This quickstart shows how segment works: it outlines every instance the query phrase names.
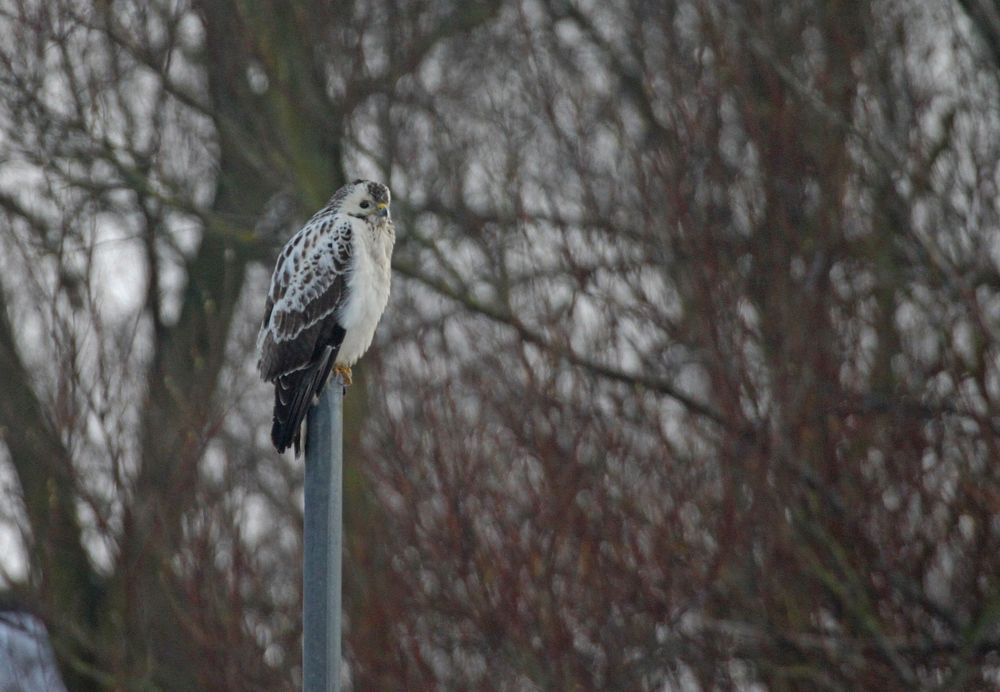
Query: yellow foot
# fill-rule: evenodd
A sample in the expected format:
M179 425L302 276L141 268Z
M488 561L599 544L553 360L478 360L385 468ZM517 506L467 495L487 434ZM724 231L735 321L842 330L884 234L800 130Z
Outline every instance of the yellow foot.
M352 372L350 367L339 364L336 364L333 369L334 373L339 377L344 386L348 386L352 385Z

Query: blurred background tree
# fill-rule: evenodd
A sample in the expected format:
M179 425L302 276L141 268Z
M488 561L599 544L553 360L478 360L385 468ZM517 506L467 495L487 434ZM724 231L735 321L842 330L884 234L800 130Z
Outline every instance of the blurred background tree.
M267 442L270 394L254 373L253 345L273 255L298 224L346 179L371 176L392 186L399 237L391 308L347 398L346 667L352 689L848 689L982 688L1000 681L1000 437L998 181L1000 158L1000 8L992 2L635 0L607 4L574 0L303 2L268 0L9 0L0 11L0 505L3 599L43 618L69 689L293 690L299 683L302 460L277 457Z

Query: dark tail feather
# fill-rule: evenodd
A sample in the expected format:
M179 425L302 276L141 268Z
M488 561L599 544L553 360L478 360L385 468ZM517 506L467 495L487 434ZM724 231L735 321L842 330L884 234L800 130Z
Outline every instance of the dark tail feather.
M281 376L274 381L275 389L275 400L271 438L276 449L280 453L294 444L296 456L299 455L301 426L315 397L321 390L333 365L335 350L328 346L314 363L303 369Z

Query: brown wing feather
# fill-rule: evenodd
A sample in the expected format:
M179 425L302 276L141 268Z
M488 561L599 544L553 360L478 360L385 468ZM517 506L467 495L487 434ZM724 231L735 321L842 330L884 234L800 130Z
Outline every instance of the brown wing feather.
M308 366L318 354L318 341L323 331L323 322L336 319L336 310L346 298L347 285L346 276L350 259L351 223L335 224L335 219L318 215L286 245L276 265L258 341L258 369L263 379L271 382L278 376Z
M347 287L346 274L349 266L351 246L351 222L328 211L316 214L286 245L276 263L258 341L258 369L263 379L274 383L275 389L272 441L280 453L293 444L298 454L301 424L316 396L321 392L344 338L344 330L337 322L337 310L346 299Z
M259 372L264 380L271 381L282 374L291 372L309 365L315 357L327 322L336 322L336 311L346 291L346 279L341 274L316 300L308 304L304 311L269 311L269 318L275 321L275 328L264 334L260 350ZM293 333L294 337L286 339L275 339L283 333Z
M279 453L294 445L296 457L300 449L301 426L315 397L321 392L336 358L336 354L345 331L337 325L330 339L331 345L322 347L316 359L306 367L275 379L275 397L271 436L273 444Z

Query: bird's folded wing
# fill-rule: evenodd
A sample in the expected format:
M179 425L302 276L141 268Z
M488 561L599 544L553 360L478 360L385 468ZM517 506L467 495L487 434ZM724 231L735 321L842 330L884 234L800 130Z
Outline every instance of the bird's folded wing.
M347 289L346 274L350 264L351 242L351 223L337 215L325 219L313 218L286 246L277 262L258 339L258 369L263 379L270 381L281 375L306 367L318 358L336 321L338 310L346 298Z

